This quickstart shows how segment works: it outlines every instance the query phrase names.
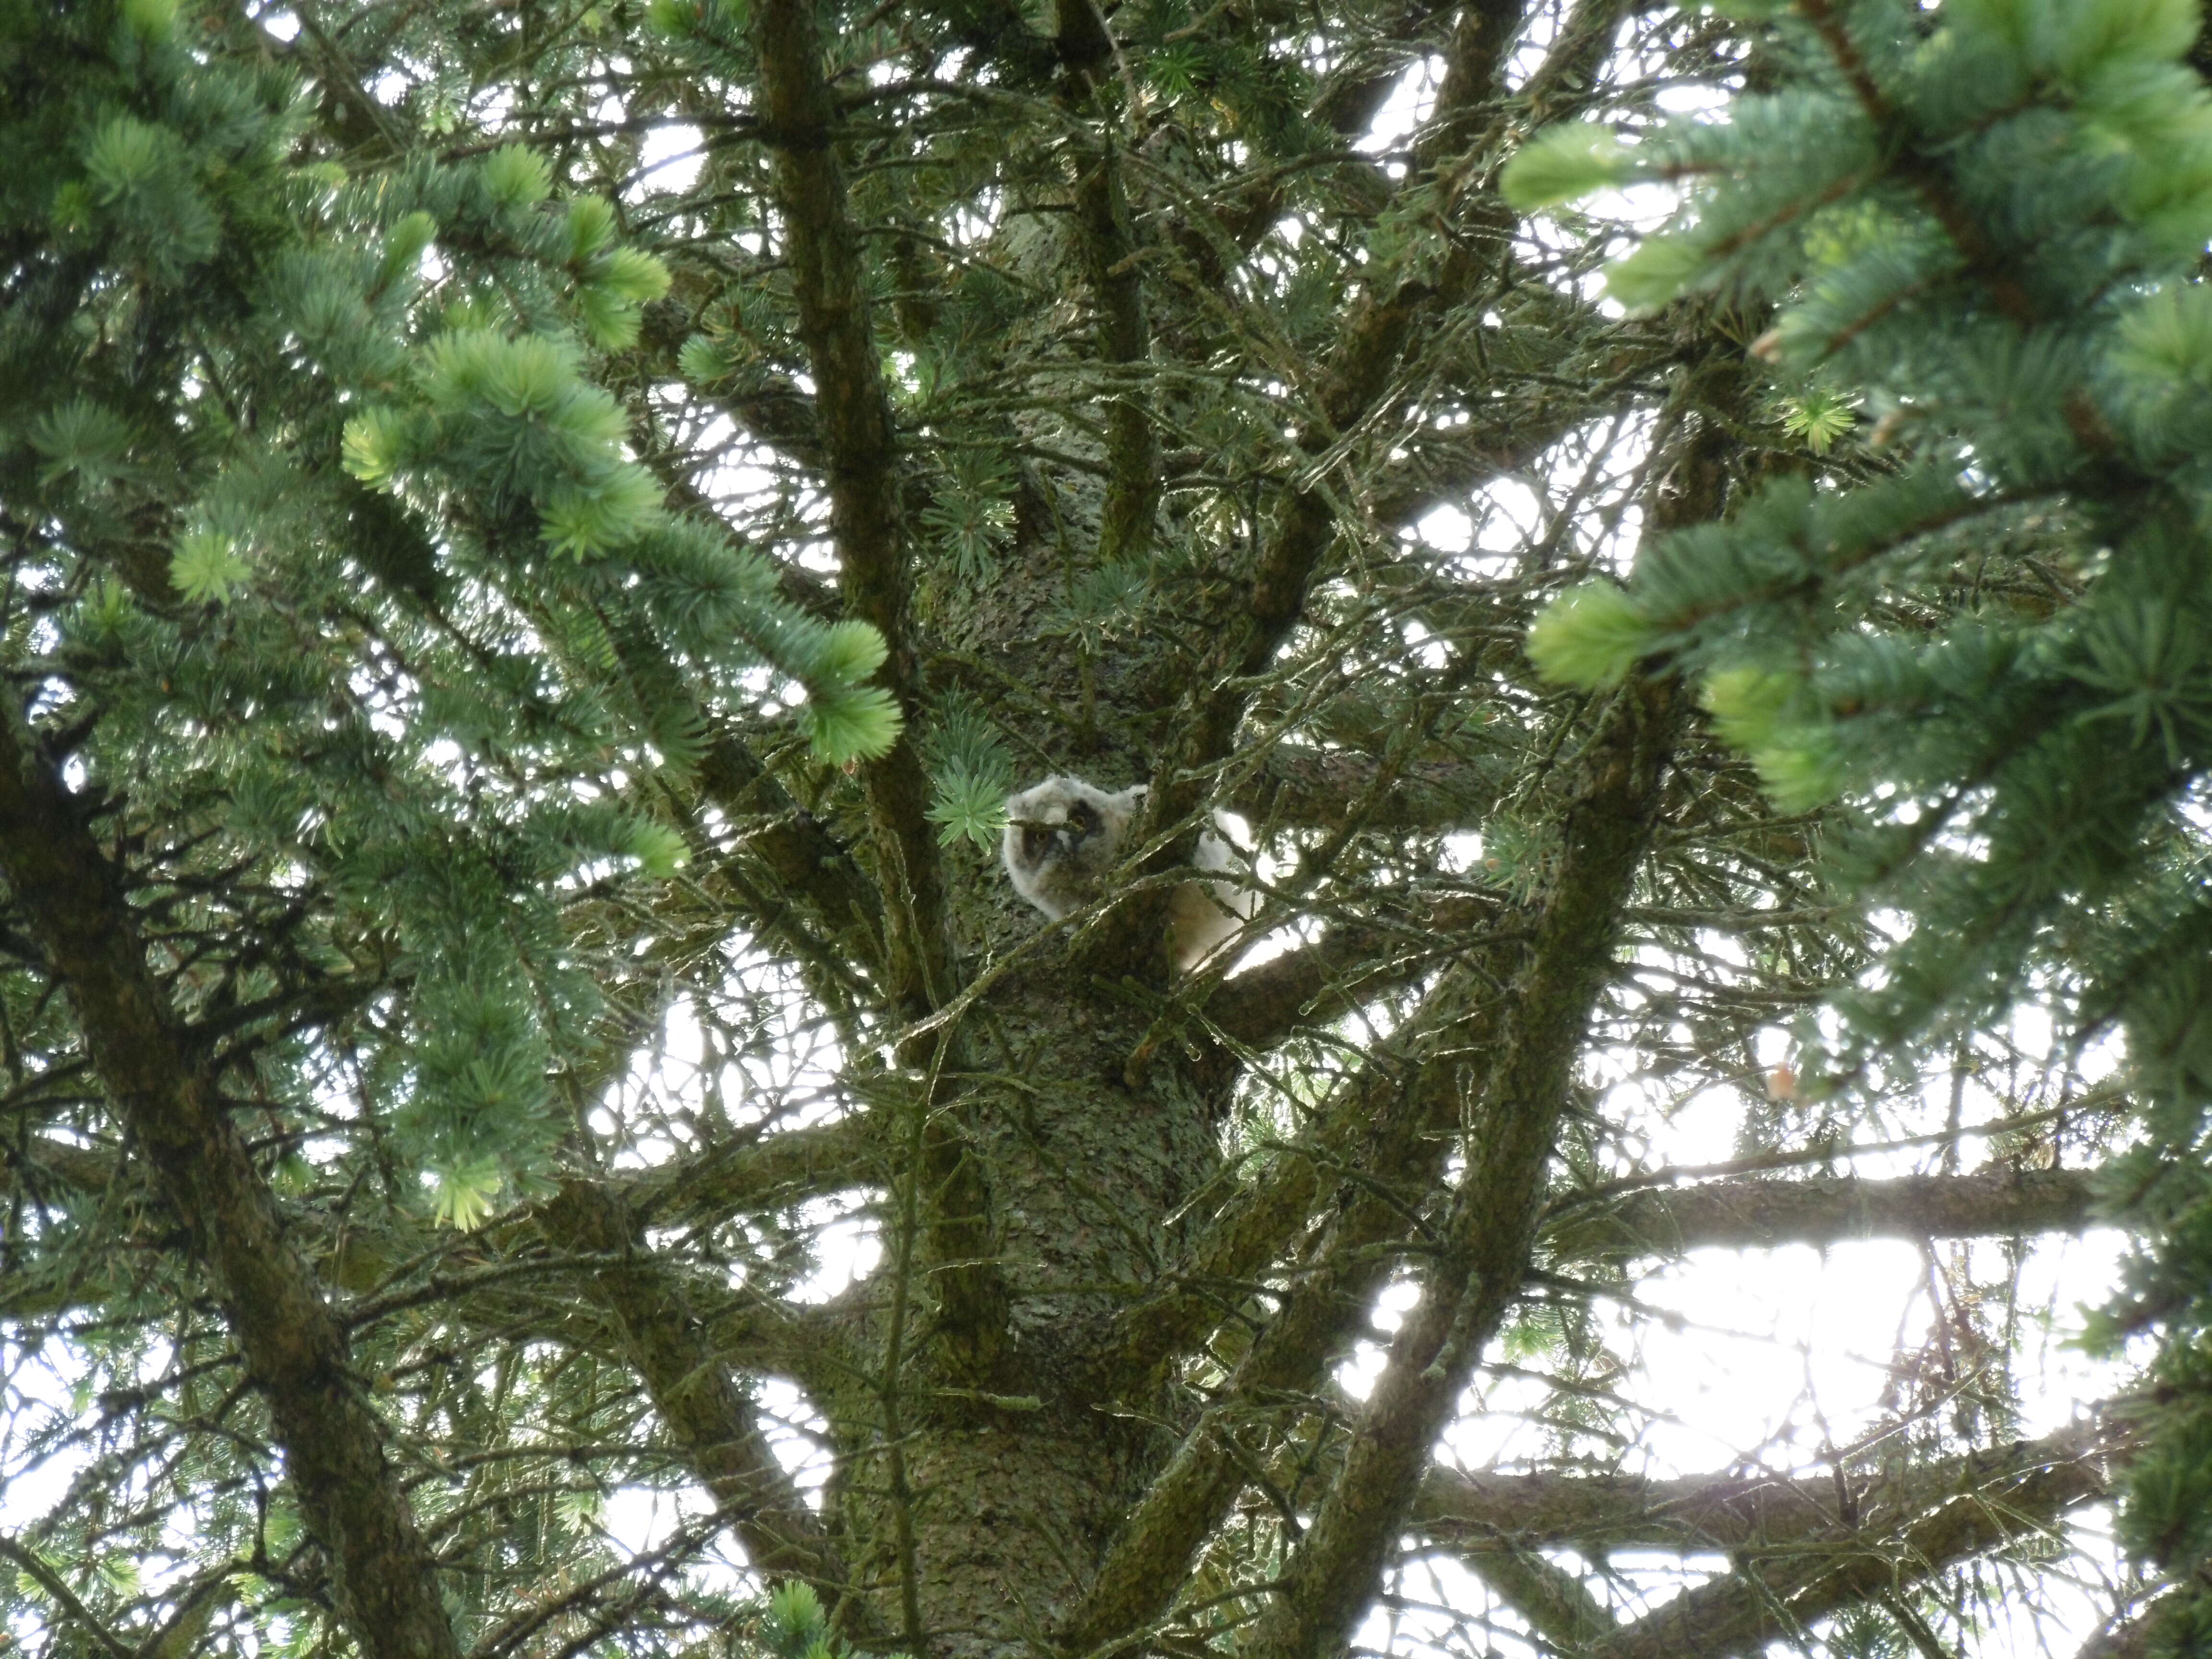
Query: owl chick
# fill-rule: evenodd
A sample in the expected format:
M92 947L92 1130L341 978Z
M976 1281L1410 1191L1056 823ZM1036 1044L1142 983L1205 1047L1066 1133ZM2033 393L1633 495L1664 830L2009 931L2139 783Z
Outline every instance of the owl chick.
M1081 779L1060 775L1007 799L1002 859L1016 890L1049 919L1058 920L1099 896L1101 881L1115 866L1147 786L1109 793ZM1170 930L1177 968L1186 971L1196 966L1233 934L1256 909L1258 896L1232 881L1190 881L1176 887L1170 905ZM1200 833L1194 863L1202 872L1232 872L1237 858L1218 813L1218 829Z

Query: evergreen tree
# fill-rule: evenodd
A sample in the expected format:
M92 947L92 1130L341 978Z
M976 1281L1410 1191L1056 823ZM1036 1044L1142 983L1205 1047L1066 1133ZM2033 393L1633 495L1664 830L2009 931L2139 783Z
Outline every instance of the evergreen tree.
M2127 1474L2113 1644L2203 1643L2206 1529L2203 764L2212 617L2203 595L2212 138L2191 7L2166 0L1813 0L1686 13L1591 0L1334 5L744 0L0 2L0 1028L9 1633L50 1653L1189 1655L1306 1659L1361 1643L1599 1655L1979 1652L2094 1564L2073 1522ZM1696 1248L1832 1244L1875 1234L1921 1241L1940 1316L1904 1339L1868 1422L1683 1470L1643 1448L1668 1397L1636 1355L1667 1324L1652 1285ZM2145 1243L2107 1340L2160 1331L2142 1407L2045 1431L2026 1401L2028 1241L2081 1228L2098 1194ZM1007 793L1054 772L1148 790L1098 901L1048 924L997 867ZM1182 973L1167 938L1184 870L1218 810L1242 815L1254 916L1234 949ZM1675 222L1641 243L1560 204L1638 180L1680 187ZM1684 1110L1729 1102L1735 1158L1677 1169ZM1435 1455L1519 1415L1530 1429L1494 1468ZM647 1493L671 1506L641 1553L618 1543Z
M1835 861L1846 883L1909 916L1911 928L1841 1006L1850 1020L1831 1057L1833 1087L2033 1000L2059 1012L2076 1044L2123 1033L2142 1139L2106 1172L2106 1200L2148 1234L2125 1297L2106 1313L2106 1342L2153 1326L2163 1334L2125 1482L2123 1537L2189 1589L2162 1613L2172 1651L2212 1651L2212 1378L2204 1338L2212 1320L2212 1176L2205 1110L2212 1102L2212 914L2202 812L2212 742L2212 290L2203 279L2212 228L2212 102L2187 60L2202 20L2185 1L1887 5L1772 7L1788 86L1732 105L1726 123L1674 123L1626 149L1595 125L1559 128L1514 159L1507 190L1524 207L1630 178L1693 180L1677 222L1612 268L1609 284L1625 302L1650 307L1697 290L1775 307L1753 349L1838 436L1871 419L1856 477L1771 483L1725 522L1682 531L1640 558L1626 590L1596 584L1563 596L1538 623L1530 648L1557 679L1595 687L1644 660L1702 678L1704 704L1784 811L1852 800ZM2032 562L2044 592L1958 587L1990 552Z

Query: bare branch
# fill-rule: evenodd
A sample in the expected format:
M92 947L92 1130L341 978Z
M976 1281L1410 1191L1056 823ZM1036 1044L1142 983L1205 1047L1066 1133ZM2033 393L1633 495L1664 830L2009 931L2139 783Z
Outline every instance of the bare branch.
M1853 1525L1869 1537L1900 1528L1984 1483L2013 1478L2112 1448L2112 1434L2087 1423L2035 1441L1926 1462L1888 1458L1882 1442L1841 1467L1788 1476L1720 1474L1662 1479L1551 1471L1516 1474L1434 1468L1427 1474L1411 1526L1419 1538L1473 1559L1499 1550L1571 1547L1594 1554L1624 1547L1700 1553L1780 1547L1832 1538Z
M2087 1429L1959 1461L1948 1497L1900 1530L1895 1514L1857 1527L1838 1526L1821 1537L1822 1548L1796 1547L1775 1555L1756 1555L1736 1571L1690 1591L1584 1651L1588 1659L1668 1659L1688 1652L1706 1659L1729 1659L1762 1652L1769 1641L1791 1637L1845 1604L1923 1580L1952 1565L2049 1532L2065 1512L2106 1496L2112 1441L2094 1428Z
M1850 1176L1722 1182L1632 1193L1601 1212L1569 1208L1547 1228L1546 1247L1559 1260L1668 1255L1702 1247L1767 1249L1791 1243L1825 1245L1863 1237L1949 1238L2079 1231L2092 1223L2097 1176L2091 1170L1993 1170L1963 1176L1921 1175L1877 1181Z

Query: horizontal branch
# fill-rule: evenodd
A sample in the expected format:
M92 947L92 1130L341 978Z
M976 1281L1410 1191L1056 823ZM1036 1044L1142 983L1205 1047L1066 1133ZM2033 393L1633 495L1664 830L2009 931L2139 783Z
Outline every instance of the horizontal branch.
M856 1113L822 1124L775 1130L756 1139L718 1144L663 1164L610 1179L628 1206L657 1226L720 1219L736 1213L786 1207L808 1199L867 1184L880 1178L876 1124L866 1114Z
M2094 1427L2085 1427L1959 1461L1948 1497L1900 1528L1896 1516L1863 1511L1858 1522L1797 1540L1785 1552L1753 1556L1735 1571L1689 1591L1583 1651L1583 1659L1677 1659L1685 1653L1707 1659L1750 1659L1773 1640L1790 1638L1847 1605L1923 1581L1960 1562L2049 1532L2066 1512L2106 1496L2112 1440Z
M1323 750L1284 742L1270 746L1260 765L1241 778L1224 804L1254 820L1299 828L1340 828L1354 803L1365 803L1382 764L1370 755L1347 750ZM1363 827L1381 832L1443 831L1478 825L1493 813L1498 796L1498 773L1462 762L1411 762L1400 765L1389 788L1363 814Z
M532 1334L572 1348L605 1352L612 1340L603 1322L574 1293L576 1277L599 1270L593 1259L528 1261L532 1251L543 1257L535 1207L521 1209L470 1235L389 1218L349 1212L335 1227L313 1211L286 1205L286 1224L324 1284L362 1300L341 1307L349 1322L375 1316L375 1307L435 1302L447 1318L482 1330ZM750 1210L780 1208L874 1179L866 1121L857 1116L775 1134L605 1180L608 1194L655 1225L699 1224ZM822 1310L750 1297L714 1273L685 1274L684 1290L702 1321L713 1325L724 1360L749 1371L811 1383L831 1317ZM56 1190L95 1197L132 1173L117 1154L43 1136L30 1136L0 1156L0 1194ZM23 1321L100 1306L128 1287L128 1275L115 1266L88 1273L75 1261L56 1265L36 1257L0 1279L0 1318Z
M2093 1222L2096 1174L2081 1170L1996 1170L1960 1176L1922 1175L1871 1181L1851 1176L1726 1181L1634 1192L1601 1210L1570 1208L1550 1224L1544 1243L1554 1260L1672 1255L1699 1248L1771 1249L1788 1244L1823 1245L1871 1237L1913 1239L2018 1236L2081 1231Z
M1998 1449L1918 1463L1887 1458L1887 1441L1868 1457L1796 1475L1704 1474L1662 1479L1623 1474L1553 1471L1512 1474L1433 1468L1427 1475L1408 1529L1424 1542L1473 1559L1500 1551L1570 1547L1591 1556L1624 1547L1695 1553L1791 1548L1855 1530L1862 1537L1900 1530L1960 1495L2062 1463L2100 1458L2109 1448L2110 1436L2087 1424Z

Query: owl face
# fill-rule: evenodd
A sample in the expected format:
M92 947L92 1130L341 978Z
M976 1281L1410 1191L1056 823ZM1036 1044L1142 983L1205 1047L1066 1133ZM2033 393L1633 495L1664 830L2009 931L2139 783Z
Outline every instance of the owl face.
M1142 787L1110 794L1076 777L1056 776L1010 798L1006 805L1008 821L1002 843L1003 860L1018 891L1049 918L1056 920L1097 896L1099 880L1115 864L1120 846Z

